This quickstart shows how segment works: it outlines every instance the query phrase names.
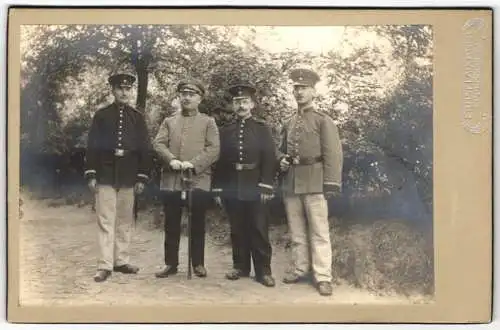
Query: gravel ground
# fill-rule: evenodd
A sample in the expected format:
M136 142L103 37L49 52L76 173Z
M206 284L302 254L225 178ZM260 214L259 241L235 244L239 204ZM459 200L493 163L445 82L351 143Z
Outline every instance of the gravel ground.
M21 264L20 292L22 305L120 305L220 304L298 303L355 304L415 303L426 302L422 297L378 296L364 290L340 283L334 287L334 294L330 297L321 297L309 283L291 285L281 284L281 279L287 267L289 253L282 246L274 246L272 265L277 284L276 288L267 288L250 279L243 279L236 281L225 280L224 273L230 268L231 252L229 247L217 244L207 237L206 256L207 278L193 277L192 281L186 279L186 236L181 239L181 263L178 275L165 279L156 279L153 274L163 267L163 231L148 229L149 220L143 217L137 226L131 247L132 262L142 269L135 275L113 274L109 280L103 283L93 282L97 254L96 227L90 207L86 206L81 208L65 205L54 207L48 207L46 202L24 200L23 211L24 215L21 221Z

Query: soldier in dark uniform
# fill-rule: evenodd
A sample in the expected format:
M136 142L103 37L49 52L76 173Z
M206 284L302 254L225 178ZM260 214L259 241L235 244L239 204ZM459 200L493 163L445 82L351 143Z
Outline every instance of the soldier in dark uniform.
M129 105L132 94L132 88L136 79L133 71L127 68L120 68L111 75L108 79L115 101L110 105L98 110L95 114L89 131L84 174L90 188L96 194L96 210L98 229L98 238L100 254L97 265L97 272L94 277L95 281L100 282L104 281L111 275L112 271L116 271L128 274L134 274L138 272L139 268L130 264L128 250L133 228L133 213L134 193L141 194L148 179L150 163L149 159L151 150L147 127L143 114Z
M229 92L233 98L233 106L237 121L229 125L222 127L220 132L221 144L221 154L216 166L215 182L213 192L221 197L230 220L233 255L233 269L225 275L227 279L233 280L249 276L251 268L251 258L253 260L255 279L262 284L268 287L275 287L275 281L272 276L271 267L271 260L272 250L268 235L268 220L265 214L266 202L273 197L273 181L276 168L276 157L274 144L270 129L264 123L253 118L251 112L255 105L254 96L255 88L248 84L238 84L230 88Z

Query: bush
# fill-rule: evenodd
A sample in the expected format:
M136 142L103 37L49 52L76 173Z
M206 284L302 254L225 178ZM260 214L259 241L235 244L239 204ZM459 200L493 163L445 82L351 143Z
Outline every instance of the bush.
M433 290L433 253L432 244L426 239L424 235L404 222L396 220L381 220L370 224L358 224L351 226L343 231L336 232L335 227L331 231L333 255L333 271L335 280L344 279L356 286L381 294L431 294Z

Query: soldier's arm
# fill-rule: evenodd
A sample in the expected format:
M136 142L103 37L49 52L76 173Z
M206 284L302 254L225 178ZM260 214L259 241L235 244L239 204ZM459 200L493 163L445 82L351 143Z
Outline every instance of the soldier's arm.
M154 140L152 144L154 150L157 154L161 160L168 164L173 160L177 158L168 148L169 142L169 134L168 117L162 123Z
M139 160L139 166L137 176L138 181L146 183L149 179L149 174L151 170L152 162L152 154L151 152L152 148L149 136L148 130L145 119L143 114L139 114L138 127L140 141Z
M194 167L194 171L198 174L203 172L214 163L219 159L220 151L220 143L219 130L214 119L210 117L207 124L205 140L205 146L203 150L194 158L190 160Z
M87 146L85 156L85 160L84 177L88 180L96 178L96 173L98 162L99 135L99 113L95 112L88 134L87 141Z
M261 169L261 176L259 184L258 184L262 191L266 193L273 193L273 182L275 174L276 166L276 150L274 140L270 130L267 126L263 125L261 142L262 144L262 153L261 158L262 160L260 165Z
M321 121L320 134L324 168L324 187L325 191L332 191L336 189L341 192L342 184L342 178L343 156L342 146L338 128L330 117L324 116Z
M279 161L284 157L286 156L287 135L287 126L286 124L281 127L281 128L277 137L278 140L276 144L275 155L277 160Z
M219 132L219 137L220 153L219 157L215 163L213 165L212 187L212 191L216 194L220 194L222 191L222 177L224 174L225 170L223 162L224 158L223 157L223 141L225 133L223 128L221 128Z

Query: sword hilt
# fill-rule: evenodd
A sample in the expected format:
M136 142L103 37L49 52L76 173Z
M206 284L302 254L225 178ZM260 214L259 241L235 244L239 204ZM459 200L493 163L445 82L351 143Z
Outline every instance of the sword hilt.
M182 185L181 198L182 200L186 200L187 196L187 191L191 190L193 181L192 178L192 172L191 168L186 170L181 170L181 187Z

